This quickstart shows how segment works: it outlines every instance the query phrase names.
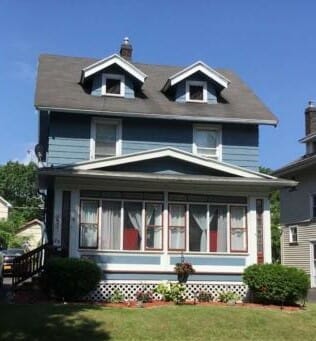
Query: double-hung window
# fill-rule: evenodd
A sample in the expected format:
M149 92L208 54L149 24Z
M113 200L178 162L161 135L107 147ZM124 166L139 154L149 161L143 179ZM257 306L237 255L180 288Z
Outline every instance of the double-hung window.
M298 235L297 226L290 226L289 229L289 243L292 244L297 244L298 242Z
M102 95L110 96L123 97L125 96L125 80L123 75L113 74L103 74L102 81Z
M91 129L91 142L90 159L96 159L114 156L121 154L121 124L120 120L93 119Z
M216 126L203 126L195 125L193 131L193 153L204 157L216 159L221 160L221 132L220 127Z
M207 102L207 82L203 81L186 81L186 101L189 102L200 102L204 103Z

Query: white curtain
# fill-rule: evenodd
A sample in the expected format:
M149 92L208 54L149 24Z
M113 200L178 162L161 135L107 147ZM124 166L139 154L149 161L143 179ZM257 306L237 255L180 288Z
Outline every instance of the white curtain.
M120 249L121 229L120 230L121 218L121 202L112 202L104 201L102 207L102 214L101 237L101 248L104 249L116 250Z
M207 233L206 212L206 206L192 205L190 207L190 213L192 218L196 225L200 228L201 232L200 243L200 251L202 252L206 252L207 250Z
M162 205L148 204L146 207L146 226L155 226L151 228L147 228L147 237L146 246L150 248L159 249L162 247Z
M245 220L245 208L243 207L238 207L234 206L236 207L231 207L230 213L231 215L231 227L232 231L231 236L231 244L232 250L237 250L244 251L246 247L245 229L246 225Z
M82 247L93 248L98 246L97 234L98 224L97 226L98 218L97 220L98 210L98 201L82 201L81 217L81 221L80 246Z
M139 234L140 235L141 235L142 221L142 208L141 204L135 203L129 203L125 205L125 210L127 211L128 217L134 228L138 230Z
M170 218L169 241L169 247L172 249L185 249L185 206L183 205L171 205L169 206L170 214Z

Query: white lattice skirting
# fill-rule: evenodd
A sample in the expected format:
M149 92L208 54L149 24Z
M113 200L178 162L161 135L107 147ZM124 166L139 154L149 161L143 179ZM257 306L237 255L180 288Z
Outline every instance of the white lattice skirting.
M114 282L108 283L110 282L101 281L96 290L89 295L89 299L96 301L108 301L117 289L124 295L125 300L136 300L136 293L141 290L148 290L153 291L154 289L159 283L139 282L126 282L120 281ZM247 288L244 284L240 283L223 283L217 284L207 282L209 283L187 283L185 295L187 300L193 300L196 295L201 291L209 292L216 300L221 292L231 291L239 295L241 299L246 297L247 292ZM160 295L156 293L153 293L153 299L161 299Z

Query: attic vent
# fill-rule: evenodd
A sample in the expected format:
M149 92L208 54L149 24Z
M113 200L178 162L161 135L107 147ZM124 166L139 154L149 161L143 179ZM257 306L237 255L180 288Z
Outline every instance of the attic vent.
M125 37L122 44L121 45L120 52L120 56L130 61L132 58L132 53L133 49L131 43L130 45L129 38L127 37Z

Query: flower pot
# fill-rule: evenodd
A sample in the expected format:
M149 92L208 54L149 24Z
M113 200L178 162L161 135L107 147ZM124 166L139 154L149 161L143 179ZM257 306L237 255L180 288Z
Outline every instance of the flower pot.
M186 283L188 279L189 275L190 274L185 273L183 274L178 274L178 282L181 283Z

